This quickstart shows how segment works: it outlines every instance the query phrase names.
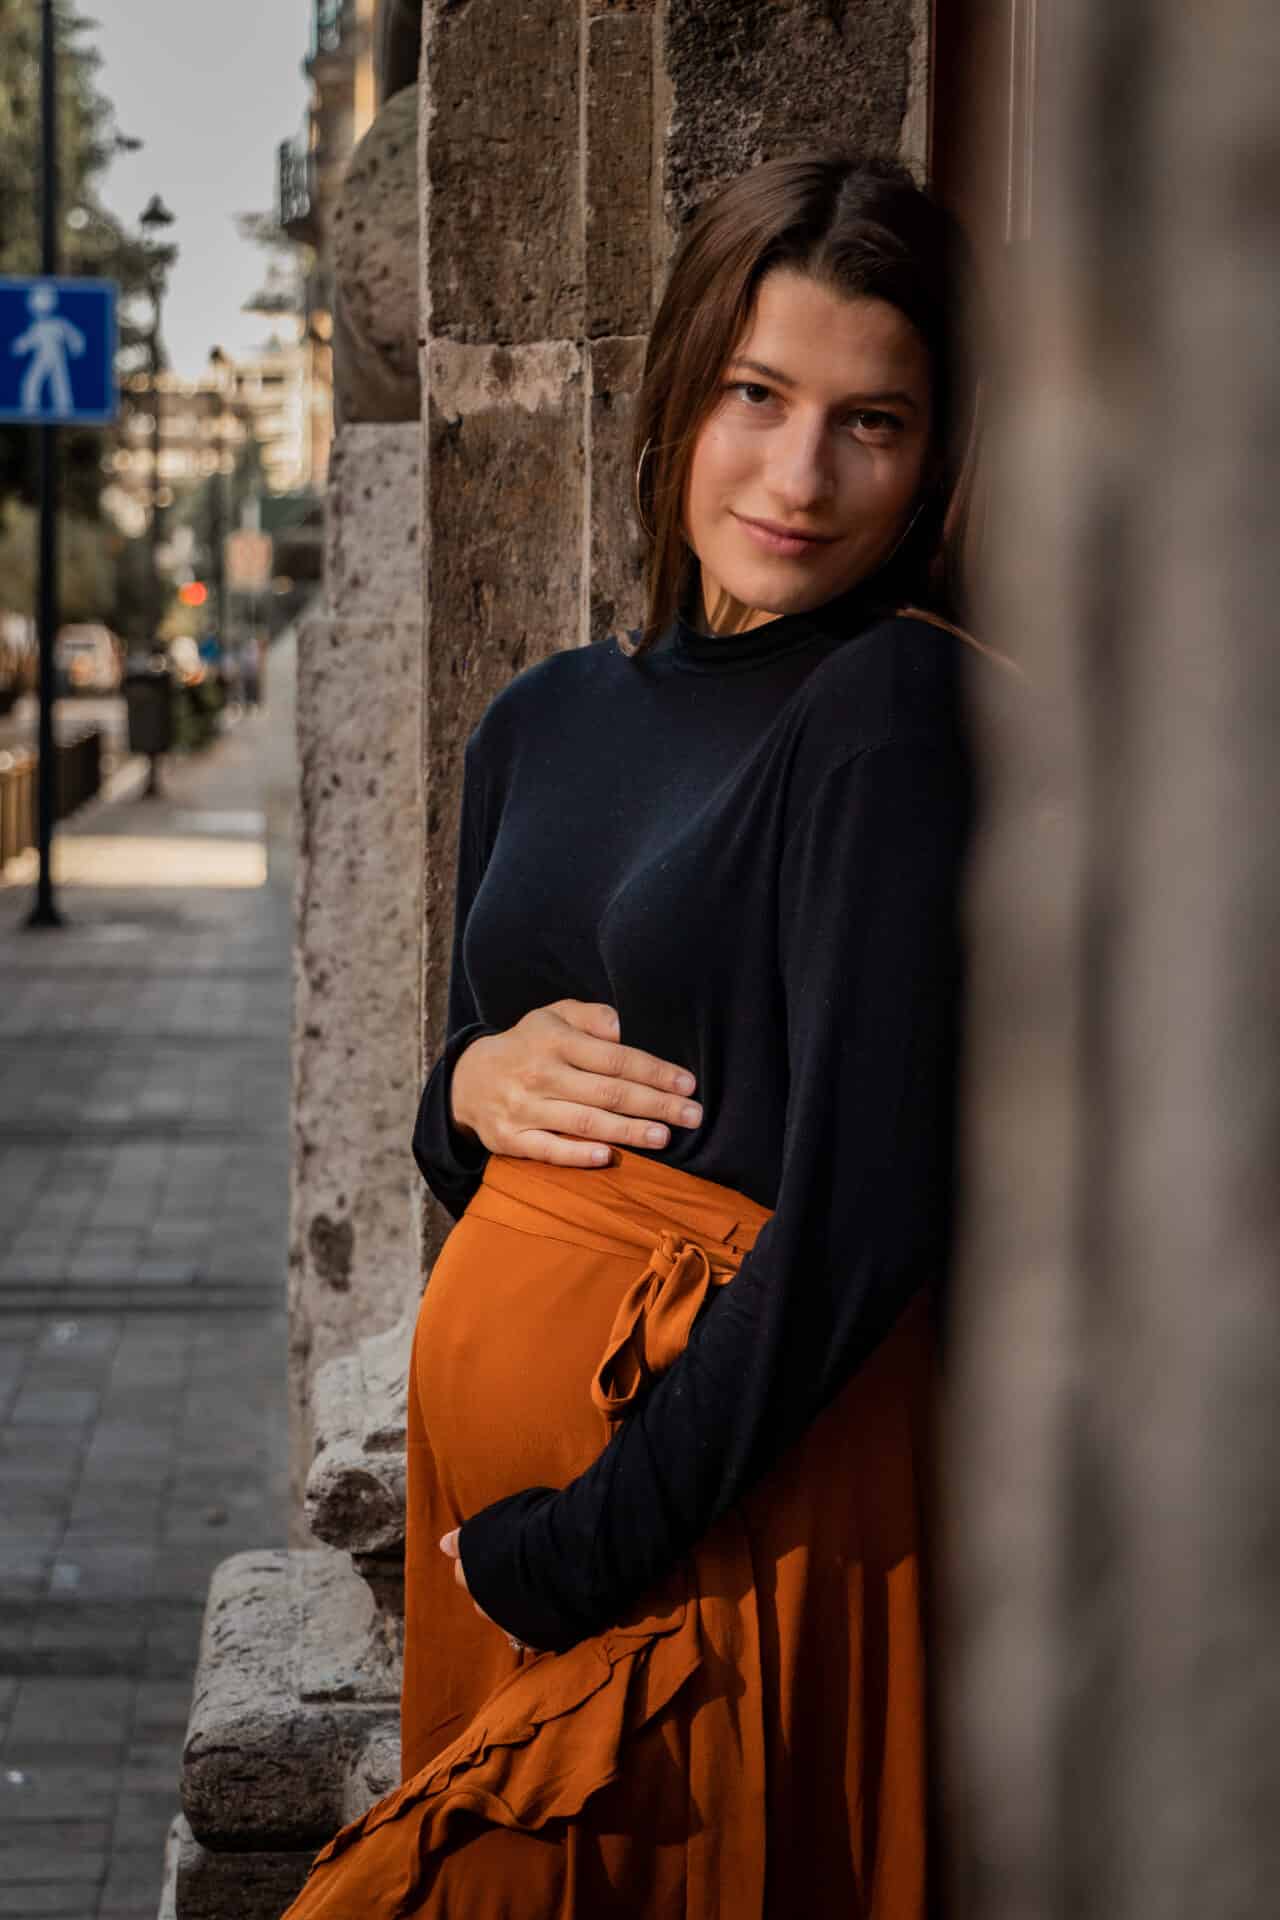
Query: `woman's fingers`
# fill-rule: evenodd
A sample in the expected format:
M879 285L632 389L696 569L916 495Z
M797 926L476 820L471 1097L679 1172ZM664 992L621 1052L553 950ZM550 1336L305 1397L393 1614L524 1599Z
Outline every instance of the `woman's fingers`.
M516 1130L509 1142L505 1142L500 1150L511 1156L528 1158L549 1164L568 1167L591 1167L606 1164L610 1157L609 1148L603 1144L593 1144L590 1140L569 1138L554 1132L534 1128Z
M607 1081L655 1091L685 1101L693 1094L696 1084L694 1076L688 1070L637 1048L604 1042L585 1035L567 1039L562 1058L571 1066Z
M577 1140L643 1149L657 1149L667 1145L671 1130L664 1124L642 1118L633 1118L586 1102L549 1100L539 1104L538 1131L554 1136L567 1136Z
M620 1033L620 1020L615 1009L605 1004L565 999L552 1004L544 1009L578 1031L606 1042L616 1041Z
M631 1080L573 1069L562 1074L548 1091L553 1098L644 1121L685 1128L697 1127L702 1121L702 1107L683 1096L658 1091L655 1087L641 1085Z

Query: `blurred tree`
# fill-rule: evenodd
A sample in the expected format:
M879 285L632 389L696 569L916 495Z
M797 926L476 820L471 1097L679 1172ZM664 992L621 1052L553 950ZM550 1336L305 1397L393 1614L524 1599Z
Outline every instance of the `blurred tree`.
M63 516L59 556L59 592L62 617L65 622L108 620L117 595L117 538L109 526L77 515ZM23 502L10 500L0 527L0 602L4 611L32 618L35 608L37 573L38 531L36 510Z
M130 234L99 204L96 183L117 152L135 150L139 144L118 131L112 106L97 84L101 57L89 39L94 23L67 0L56 11L59 52L59 127L62 217L60 244L64 273L112 278L121 286L121 369L140 370L145 364L146 323L135 310L158 272L168 271L177 249L145 245L141 236ZM40 0L0 0L0 249L0 274L25 275L40 270ZM91 521L98 518L104 455L112 441L109 429L64 430L61 436L62 498L68 512ZM0 522L12 500L35 502L35 438L26 427L0 428Z

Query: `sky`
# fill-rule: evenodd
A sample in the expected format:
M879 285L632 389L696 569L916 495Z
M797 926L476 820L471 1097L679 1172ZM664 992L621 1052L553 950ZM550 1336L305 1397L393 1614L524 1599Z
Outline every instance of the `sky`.
M270 210L275 200L276 145L300 129L309 90L301 66L309 44L311 0L117 0L81 0L81 11L98 25L88 37L103 57L98 84L115 106L119 131L144 142L141 152L117 155L99 182L100 199L119 219L132 226L154 191L178 218L166 234L181 247L163 310L163 335L172 367L185 378L200 374L215 343L234 356L268 338L271 320L240 313L241 304L262 282L267 254L238 236L233 218L238 212Z

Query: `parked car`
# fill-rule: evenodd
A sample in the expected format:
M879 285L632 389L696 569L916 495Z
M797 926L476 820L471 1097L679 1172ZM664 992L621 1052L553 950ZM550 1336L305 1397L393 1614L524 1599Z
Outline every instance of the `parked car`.
M120 645L107 627L94 624L78 624L64 627L59 631L55 651L55 660L60 688L63 692L107 694L119 692L122 681L122 659Z

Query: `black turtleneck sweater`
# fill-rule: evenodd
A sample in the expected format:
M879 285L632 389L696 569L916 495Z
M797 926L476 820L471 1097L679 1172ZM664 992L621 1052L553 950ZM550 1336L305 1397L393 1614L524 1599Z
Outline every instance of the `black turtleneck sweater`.
M447 1044L423 1095L413 1146L427 1183L456 1217L479 1185L485 1154L449 1122L452 1063L475 1036L507 1028L533 1008L566 997L612 1004L625 1041L693 1071L705 1121L651 1157L743 1192L775 1212L731 1286L717 1291L686 1348L589 1470L564 1489L532 1489L471 1516L461 1531L461 1555L473 1597L504 1628L536 1648L563 1648L615 1621L777 1459L878 1344L913 1294L943 1277L949 1230L960 964L958 892L971 808L971 775L963 715L960 637L923 620L874 612L854 595L727 640L678 625L657 650L628 658L613 641L557 655L523 674L494 701L467 748Z

